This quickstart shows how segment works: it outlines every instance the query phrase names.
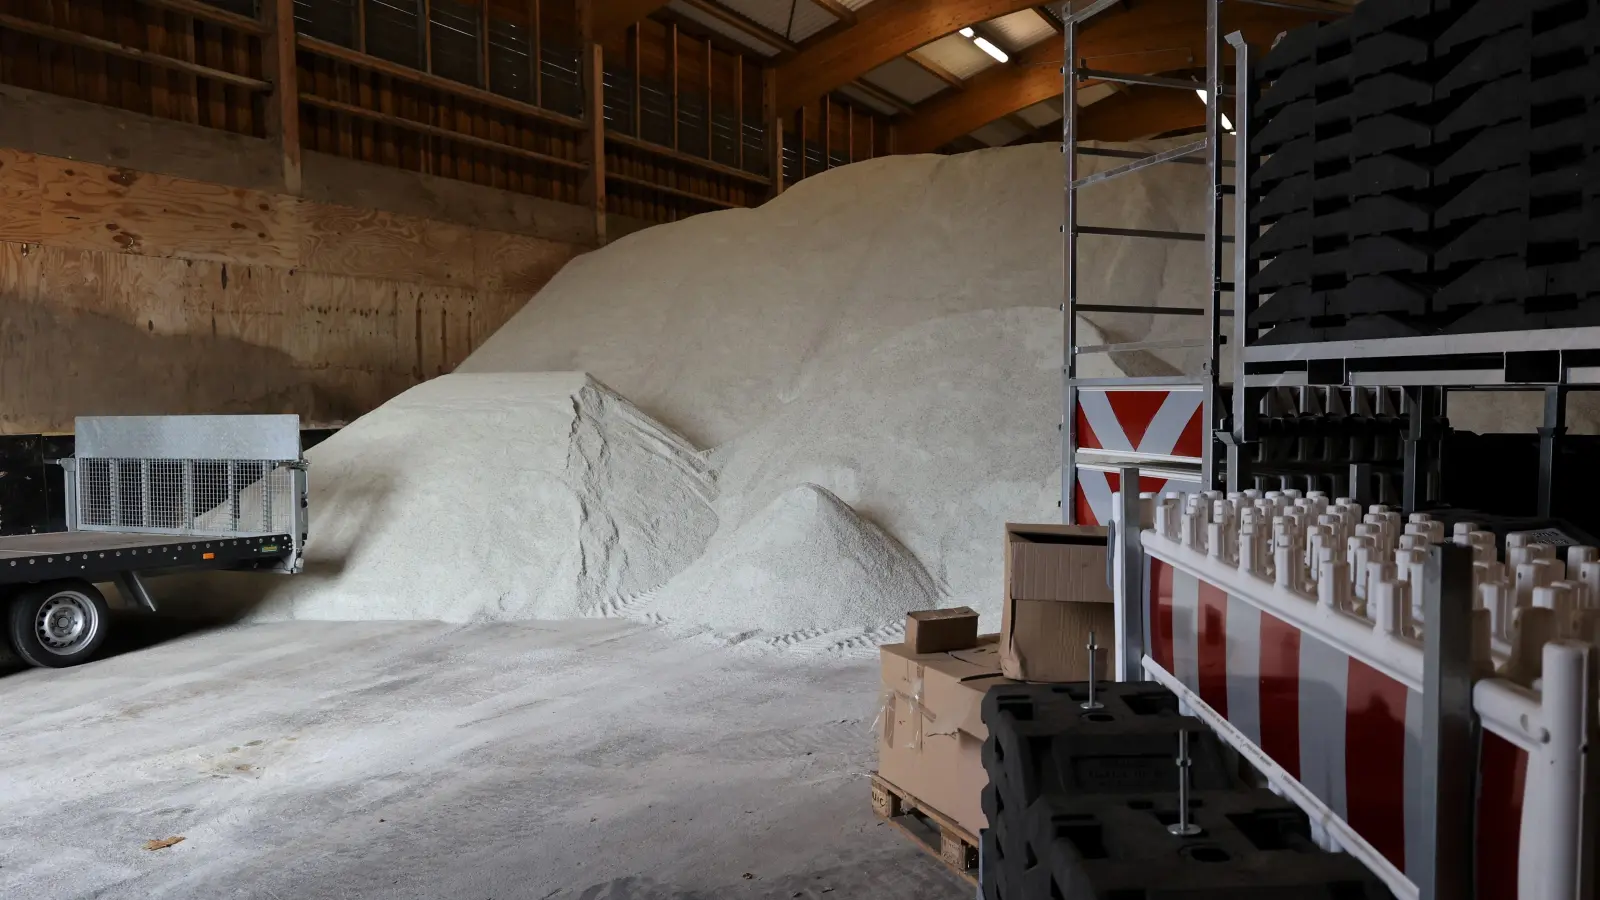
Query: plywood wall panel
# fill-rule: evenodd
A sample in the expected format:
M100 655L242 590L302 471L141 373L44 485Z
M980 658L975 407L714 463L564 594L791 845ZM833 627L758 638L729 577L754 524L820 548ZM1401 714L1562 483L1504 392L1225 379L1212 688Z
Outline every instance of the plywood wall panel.
M461 226L375 210L364 210L305 202L301 206L303 233L299 256L301 266L314 271L396 280L471 286L473 282L472 230Z
M26 241L39 232L41 208L38 187L36 162L33 155L0 148L0 240Z
M37 156L36 163L42 201L41 241L79 249L289 266L297 265L300 242L296 200L291 197L166 176Z
M5 220L15 241L0 241L0 433L70 429L73 416L87 414L292 412L317 425L349 421L425 378L450 372L582 248L575 244L482 230L390 213L377 213L13 152L0 157L0 194L47 213L30 218L13 215ZM114 236L133 232L139 238L118 242Z

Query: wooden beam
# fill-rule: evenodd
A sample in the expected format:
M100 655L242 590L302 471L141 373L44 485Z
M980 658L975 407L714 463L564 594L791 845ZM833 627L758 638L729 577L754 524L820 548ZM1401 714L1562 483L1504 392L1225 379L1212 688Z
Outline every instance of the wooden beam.
M587 163L546 154L409 119L303 92L299 98L302 103L341 114L365 119L392 127L430 136L572 170L588 172Z
M957 30L1035 5L1027 0L877 0L860 10L857 25L805 49L778 64L780 88L779 105L787 112L856 79L876 67ZM1079 54L1098 68L1109 68L1133 54L1153 53L1166 48L1204 46L1206 4L1195 0L1144 0L1102 12L1083 26L1078 35ZM1319 14L1252 5L1231 4L1224 8L1224 32L1255 26L1253 42L1269 43L1278 31L1320 19ZM983 73L1019 68L1015 61ZM1163 68L1176 68L1170 60ZM1269 27L1277 29L1260 37Z
M297 38L297 44L300 49L393 77L397 79L460 97L489 106L537 118L574 129L584 129L584 121L533 105L476 88L438 76L428 74L414 68L392 62L301 34Z
M1001 117L1062 94L1062 43L1049 39L1014 56L1011 63L986 69L967 81L967 90L939 95L918 106L917 112L897 124L898 153L930 152ZM1100 70L1146 74L1180 68L1205 59L1205 4L1186 0L1148 0L1127 10L1108 10L1081 29L1078 47L1091 66ZM1309 14L1270 7L1231 5L1224 19L1226 31L1241 30L1249 42L1265 47L1283 30L1313 20ZM1168 89L1162 89L1200 105L1193 94Z
M259 92L271 91L272 86L269 82L174 58L7 14L0 13L0 28L30 35L57 43L73 46L143 63L151 66L173 70Z
M668 46L667 50L671 125L671 149L678 150L680 138L679 73L679 29L675 22L668 25Z
M139 0L143 5L167 10L229 27L242 32L260 36L268 33L268 28L264 23L251 18L224 10L202 0Z
M783 192L785 180L783 169L784 117L777 109L777 87L776 70L769 66L763 70L763 112L770 183L770 196L775 197Z
M705 120L704 124L707 147L707 159L714 159L714 69L714 60L712 43L708 37L705 42L706 93Z
M531 0L531 13L532 17L531 30L532 43L531 54L531 64L533 68L533 104L542 108L542 11L541 0Z
M729 167L708 159L673 150L645 140L615 132L607 132L606 140L611 143L628 147L675 162L689 165L761 186L768 186L768 179L756 174Z
M646 18L658 10L667 6L667 0L591 0L595 5L593 16L593 35L597 41L617 35L629 26Z
M642 110L642 30L640 24L636 23L631 28L633 39L631 50L631 67L633 75L632 115L631 134L636 137L641 136Z
M860 92L869 98L891 108L902 114L911 114L916 110L913 105L863 79L851 83L848 87Z
M820 125L822 133L822 171L827 171L831 166L831 99L829 95L824 95L821 100L820 115Z
M486 90L493 90L491 81L490 46L490 0L481 0L479 29L480 33L480 68L481 86Z
M302 151L299 129L299 96L293 0L264 0L262 13L270 33L262 40L263 72L273 81L273 93L265 105L267 138L277 144L279 151L279 172L286 194L299 195L302 185L301 169Z
M735 77L733 85L733 91L735 111L735 119L736 167L742 171L745 165L744 140L744 58L742 54L735 54Z
M916 50L906 54L906 59L951 87L957 90L965 89L965 81Z

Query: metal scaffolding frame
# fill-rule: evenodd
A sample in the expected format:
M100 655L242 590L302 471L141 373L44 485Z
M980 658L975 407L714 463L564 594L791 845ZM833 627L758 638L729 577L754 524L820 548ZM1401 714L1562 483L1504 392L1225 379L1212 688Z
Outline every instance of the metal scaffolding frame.
M1200 386L1203 390L1202 413L1207 433L1202 445L1201 483L1208 488L1217 484L1216 443L1211 433L1216 425L1220 390L1220 351L1223 343L1222 318L1232 313L1221 306L1222 294L1235 288L1222 280L1222 247L1233 238L1223 233L1224 198L1236 188L1224 181L1225 169L1232 164L1221 157L1221 121L1223 97L1235 91L1223 85L1223 39L1220 22L1221 0L1195 0L1207 4L1206 77L1204 85L1172 78L1104 72L1081 65L1077 55L1078 29L1091 18L1115 4L1118 0L1095 0L1068 15L1064 24L1064 87L1063 150L1066 160L1064 238L1063 406L1062 521L1072 524L1076 518L1077 444L1076 412L1079 388L1156 390ZM1080 235L1205 242L1210 302L1202 309L1148 305L1079 305L1075 270ZM1090 79L1186 91L1205 90L1207 122L1205 138L1150 155L1079 146L1077 88L1080 81ZM1195 163L1202 153L1208 174L1206 230L1202 233L1079 225L1076 192L1151 166L1167 163ZM1189 340L1169 340L1078 346L1076 318L1080 312L1146 313L1151 315L1204 316L1207 326L1205 336ZM1078 356L1090 354L1204 347L1208 353L1200 373L1168 377L1079 379ZM1131 160L1121 165L1080 178L1077 171L1079 154Z

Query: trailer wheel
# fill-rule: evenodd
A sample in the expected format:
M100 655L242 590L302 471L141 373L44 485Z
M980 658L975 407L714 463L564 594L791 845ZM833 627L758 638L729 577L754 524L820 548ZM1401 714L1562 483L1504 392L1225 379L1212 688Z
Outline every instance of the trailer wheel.
M105 639L108 623L108 608L102 593L91 584L76 580L65 580L36 585L19 592L12 598L9 619L9 637L14 650L28 663L37 667L62 668L86 662L97 651Z

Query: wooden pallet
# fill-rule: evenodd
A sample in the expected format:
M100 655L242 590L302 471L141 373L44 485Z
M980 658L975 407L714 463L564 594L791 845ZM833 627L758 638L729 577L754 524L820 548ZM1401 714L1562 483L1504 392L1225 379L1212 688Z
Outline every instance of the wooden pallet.
M940 860L957 875L973 885L977 885L978 863L978 839L936 810L921 805L916 798L874 773L871 777L872 808L875 814L907 835L924 850Z

